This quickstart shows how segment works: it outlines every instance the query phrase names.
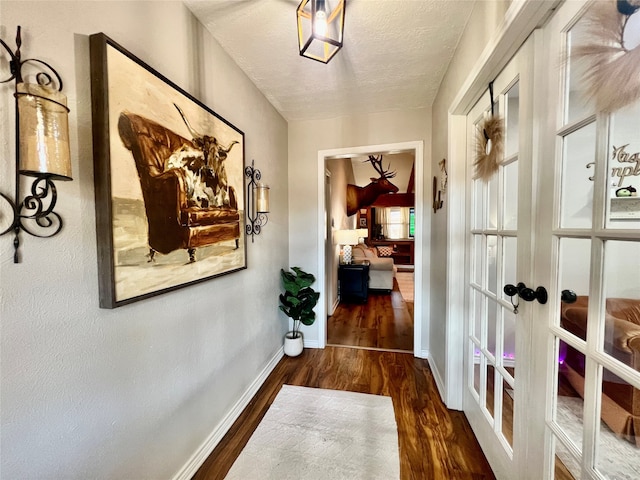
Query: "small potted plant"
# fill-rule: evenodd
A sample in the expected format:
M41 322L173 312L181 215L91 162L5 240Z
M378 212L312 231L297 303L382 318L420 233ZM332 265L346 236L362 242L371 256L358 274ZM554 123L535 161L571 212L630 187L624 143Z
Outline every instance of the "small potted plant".
M315 313L313 310L318 301L320 294L312 289L311 286L315 281L315 277L297 267L292 267L293 272L281 270L281 276L285 290L279 297L281 303L279 308L289 317L293 320L293 329L285 335L284 353L290 356L296 356L303 352L303 339L300 331L301 323L308 326L313 324L315 320Z

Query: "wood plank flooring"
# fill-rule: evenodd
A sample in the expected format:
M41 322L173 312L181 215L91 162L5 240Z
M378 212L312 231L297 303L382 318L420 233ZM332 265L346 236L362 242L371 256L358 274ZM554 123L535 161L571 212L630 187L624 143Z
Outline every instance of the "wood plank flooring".
M392 396L398 428L401 480L457 479L466 480L494 479L495 478L462 412L448 410L440 400L433 377L426 361L414 358L412 354L336 347L328 347L324 349L306 349L300 357L282 359L254 398L196 474L193 480L210 480L223 479L271 404L283 384L342 390Z
M413 336L414 326L412 302L405 302L399 290L397 282L394 277L394 287L390 294L373 291L369 293L367 302L362 304L341 302L327 322L327 344L332 345L339 345L390 350L413 351Z

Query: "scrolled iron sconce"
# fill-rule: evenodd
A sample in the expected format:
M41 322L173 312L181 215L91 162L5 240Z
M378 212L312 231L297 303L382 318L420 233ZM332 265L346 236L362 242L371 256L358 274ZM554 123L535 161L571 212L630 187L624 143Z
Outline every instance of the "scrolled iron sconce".
M63 225L62 218L54 210L57 199L57 192L53 180L72 180L69 141L68 116L69 110L66 105L66 96L61 93L63 84L59 73L46 62L33 58L21 60L21 27L17 26L15 53L1 38L0 43L9 54L10 77L0 81L6 83L15 80L15 111L16 123L15 146L15 196L14 200L0 191L0 196L11 206L12 218L8 227L0 232L0 236L14 232L14 263L19 263L20 230L36 237L45 238L53 237L61 231ZM20 175L35 177L31 185L30 192L20 203ZM22 68L27 64L35 65L41 70L35 75L36 83L24 82Z
M249 180L247 187L247 207L246 205L247 215L246 234L252 236L252 242L253 244L255 235L259 235L263 226L268 222L268 218L266 214L269 212L269 186L259 182L261 179L261 172L254 167L254 160L252 160L252 165L245 168L245 175Z

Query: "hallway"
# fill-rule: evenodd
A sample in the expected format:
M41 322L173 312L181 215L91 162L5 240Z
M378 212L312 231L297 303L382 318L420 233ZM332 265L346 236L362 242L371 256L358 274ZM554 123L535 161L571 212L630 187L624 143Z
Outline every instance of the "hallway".
M400 290L398 281L394 277L393 284L393 290L389 293L370 291L366 303L340 303L327 321L327 344L335 346L348 346L373 349L413 352L414 340L414 302L405 300ZM408 288L413 289L413 277L411 272Z
M324 349L306 349L300 357L282 359L245 410L195 475L192 480L214 480L223 479L271 404L283 384L342 390L392 396L398 427L401 479L408 480L472 479L477 480L495 478L462 412L448 410L441 401L432 375L426 360L414 358L411 354L372 351L339 347L328 347Z

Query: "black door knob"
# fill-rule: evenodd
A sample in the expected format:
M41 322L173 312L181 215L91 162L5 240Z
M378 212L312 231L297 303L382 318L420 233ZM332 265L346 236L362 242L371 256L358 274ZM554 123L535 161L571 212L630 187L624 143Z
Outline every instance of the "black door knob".
M548 300L548 295L546 290L543 286L539 286L536 290L535 292L536 294L536 298L540 304L546 304Z
M503 290L506 295L510 297L514 296L514 295L518 294L518 288L512 284L508 284L504 286Z
M570 290L563 290L561 293L561 301L565 303L570 304L575 303L577 299L577 295L574 291Z
M517 295L524 300L530 302L536 300L541 304L546 304L548 300L548 295L546 289L540 285L535 291L522 282L520 282L515 286L509 283L502 288L505 294L511 297Z
M530 302L536 299L536 292L530 288L526 287L520 289L519 292L520 297L524 300Z

